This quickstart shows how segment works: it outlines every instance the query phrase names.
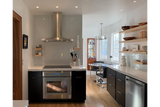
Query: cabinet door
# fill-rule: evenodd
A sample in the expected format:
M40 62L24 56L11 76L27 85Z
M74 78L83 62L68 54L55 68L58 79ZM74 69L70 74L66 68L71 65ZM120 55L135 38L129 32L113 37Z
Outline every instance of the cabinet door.
M72 71L72 100L75 101L84 101L86 98L86 71Z
M29 76L28 81L28 98L30 102L32 102L41 101L42 99L42 81L41 72L35 72L37 73L33 72L29 72L28 78Z

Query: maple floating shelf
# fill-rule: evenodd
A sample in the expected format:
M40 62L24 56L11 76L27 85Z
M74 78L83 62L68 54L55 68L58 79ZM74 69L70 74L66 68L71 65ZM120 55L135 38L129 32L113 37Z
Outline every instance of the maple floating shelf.
M138 64L143 65L147 65L147 63L146 63L135 61L132 62Z
M35 50L42 50L42 48L35 48Z
M147 24L145 25L133 28L126 30L118 32L120 33L128 33L141 30L143 29L147 29Z
M73 50L80 50L80 48L73 48Z
M119 53L127 53L140 54L147 54L147 52L139 52L127 51L119 51Z
M42 55L35 55L35 57L42 57Z
M140 39L136 39L123 41L119 41L119 43L127 43L138 42L142 42L147 41L147 38L144 38Z

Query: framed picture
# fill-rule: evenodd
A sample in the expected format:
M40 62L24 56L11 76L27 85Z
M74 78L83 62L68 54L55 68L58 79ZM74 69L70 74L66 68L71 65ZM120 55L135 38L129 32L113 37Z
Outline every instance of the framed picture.
M28 36L24 34L23 35L23 49L28 49Z

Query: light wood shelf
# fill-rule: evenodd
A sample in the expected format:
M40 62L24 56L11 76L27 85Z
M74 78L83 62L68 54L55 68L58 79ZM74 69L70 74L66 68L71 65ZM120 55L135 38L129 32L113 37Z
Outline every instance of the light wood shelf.
M126 30L118 32L120 33L128 33L141 30L143 29L147 29L147 24L145 25L133 28Z
M147 38L144 38L140 39L136 39L124 41L119 41L119 43L127 43L138 42L142 42L147 41Z
M35 50L42 50L42 48L35 48Z
M147 54L147 52L139 52L127 51L119 51L119 53L127 53L140 54Z
M42 55L35 55L35 57L42 57Z
M73 50L80 50L80 48L73 48Z
M147 65L147 63L146 63L135 61L132 62L138 64L143 65Z

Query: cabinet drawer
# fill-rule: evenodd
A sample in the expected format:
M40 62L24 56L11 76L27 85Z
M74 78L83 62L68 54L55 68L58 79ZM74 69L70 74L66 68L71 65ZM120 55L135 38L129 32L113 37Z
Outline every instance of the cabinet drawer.
M107 89L111 96L115 99L115 89L112 85L108 83L107 87L109 87Z
M121 79L116 79L116 89L117 89L123 93L125 93L125 82L120 80Z
M28 71L28 76L31 77L42 77L42 72L40 71Z
M116 78L120 80L121 81L125 81L125 75L121 73L116 72L118 73L116 73Z
M125 99L124 95L121 91L117 90L116 91L116 101L124 107L125 107Z
M108 75L107 78L107 82L113 86L114 88L115 86L115 77L111 75Z
M108 75L114 76L115 78L115 71L109 68L108 69Z

